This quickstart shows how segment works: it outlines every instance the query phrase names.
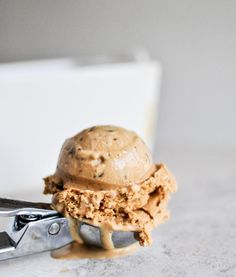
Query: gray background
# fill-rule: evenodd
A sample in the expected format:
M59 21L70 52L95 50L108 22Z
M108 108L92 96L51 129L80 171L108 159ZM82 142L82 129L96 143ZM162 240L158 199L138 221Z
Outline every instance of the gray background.
M48 1L16 0L0 1L0 62L8 62L40 58L63 57L81 57L105 54L114 55L131 52L140 47L147 49L150 53L151 57L160 61L163 65L164 69L160 113L157 131L158 145L168 144L181 145L236 146L235 110L236 96L236 1L232 0L221 1L209 0L191 1L187 0L175 1L134 0L118 1L102 0L98 1L86 0L72 1L52 0Z

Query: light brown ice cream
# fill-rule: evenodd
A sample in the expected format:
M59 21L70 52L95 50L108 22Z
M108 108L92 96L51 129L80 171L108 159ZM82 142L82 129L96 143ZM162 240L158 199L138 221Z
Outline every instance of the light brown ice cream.
M86 222L95 226L105 226L111 231L134 231L138 233L138 239L141 246L149 245L151 242L151 230L157 225L162 223L168 218L167 203L171 192L175 192L176 188L176 183L174 178L164 164L153 165L152 158L150 152L143 140L135 133L122 128L111 126L96 126L85 130L71 138L67 139L63 145L59 158L57 168L55 174L45 178L45 188L44 193L49 193L53 194L53 205L55 209L67 216L76 220Z

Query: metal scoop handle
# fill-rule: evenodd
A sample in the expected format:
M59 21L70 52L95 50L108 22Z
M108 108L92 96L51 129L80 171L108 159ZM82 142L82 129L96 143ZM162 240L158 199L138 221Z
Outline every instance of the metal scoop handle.
M46 251L59 248L73 241L72 240L69 230L69 221L56 211L52 210L51 205L46 203L38 203L16 200L0 198L0 217L12 217L11 221L5 232L0 232L0 261L3 260L9 259Z
M45 216L50 215L54 215L58 214L58 212L52 209L51 205L48 203L32 202L17 200L2 198L0 198L0 217L9 217L19 215L40 215Z

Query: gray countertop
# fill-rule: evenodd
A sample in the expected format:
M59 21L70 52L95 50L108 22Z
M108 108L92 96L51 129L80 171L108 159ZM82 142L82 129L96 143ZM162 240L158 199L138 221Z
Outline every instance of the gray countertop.
M175 147L164 147L159 150L157 160L166 162L178 179L179 190L172 198L170 203L171 219L165 224L158 227L153 233L153 246L146 248L140 248L136 254L127 257L105 260L53 260L48 253L44 253L7 261L0 263L1 276L63 276L123 276L127 277L138 276L211 276L236 276L236 149L222 149Z

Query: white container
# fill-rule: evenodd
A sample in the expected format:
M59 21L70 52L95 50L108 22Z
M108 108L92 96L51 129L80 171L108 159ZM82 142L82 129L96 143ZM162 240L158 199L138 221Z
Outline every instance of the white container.
M84 128L99 124L114 124L134 130L152 147L157 115L157 109L161 76L161 66L156 62L135 62L77 67L69 61L52 61L21 64L4 65L0 66L0 176L1 196L12 196L21 189L42 191L43 185L42 178L54 172L59 152L63 142L68 137L72 136Z

